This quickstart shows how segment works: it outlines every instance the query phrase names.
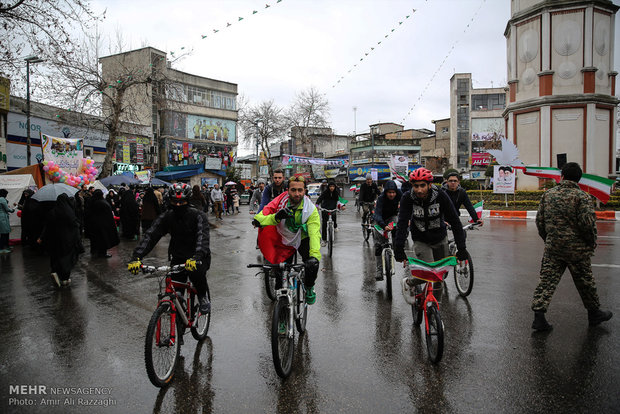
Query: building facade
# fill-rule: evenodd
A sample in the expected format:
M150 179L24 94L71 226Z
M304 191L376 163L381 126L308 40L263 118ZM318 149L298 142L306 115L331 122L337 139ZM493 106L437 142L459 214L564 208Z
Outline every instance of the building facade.
M619 7L606 0L545 0L511 0L511 17L506 28L509 95L508 104L503 114L506 122L508 138L520 149L520 158L525 164L546 167L557 167L567 161L578 162L586 173L607 177L614 172L617 106L620 101L615 97L617 73L614 69L615 16ZM518 173L517 188L538 188L538 179Z
M506 104L506 92L504 87L492 88L472 88L472 73L456 73L450 80L450 123L451 139L449 155L449 166L462 172L483 169L490 163L490 156L487 149L496 149L500 147L500 139L505 137L505 123L502 114Z
M451 143L450 126L450 118L438 120L432 121L435 126L435 133L425 138L421 138L421 164L426 168L437 174L441 174L447 169L449 164Z
M149 151L155 154L153 168L161 171L155 174L163 179L174 180L187 180L191 177L195 177L191 184L198 183L204 178L206 183L223 177L227 168L233 164L237 148L237 125L238 115L236 106L237 84L212 79L179 71L171 68L166 53L150 47L101 58L102 70L105 79L115 79L120 68L132 67L158 71L159 82L146 85L128 97L128 104L135 108L131 121L149 128L151 135ZM117 161L119 149L126 143L117 143ZM144 146L137 151L145 151Z

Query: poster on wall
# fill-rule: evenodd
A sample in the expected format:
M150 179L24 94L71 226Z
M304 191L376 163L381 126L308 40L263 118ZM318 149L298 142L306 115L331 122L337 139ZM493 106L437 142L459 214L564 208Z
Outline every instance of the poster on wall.
M187 115L187 138L200 139L227 142L235 142L236 138L236 122L231 120L225 120L216 118L212 118L193 115Z
M512 166L504 166L494 165L493 188L493 192L500 194L514 194L515 184L515 178Z
M42 144L44 159L47 161L52 161L56 164L66 173L76 175L80 166L83 156L83 139L71 139L54 137L44 134L42 137Z
M406 176L407 175L408 167L409 160L407 156L403 155L392 155L391 158L391 164L394 169L395 172L402 176Z

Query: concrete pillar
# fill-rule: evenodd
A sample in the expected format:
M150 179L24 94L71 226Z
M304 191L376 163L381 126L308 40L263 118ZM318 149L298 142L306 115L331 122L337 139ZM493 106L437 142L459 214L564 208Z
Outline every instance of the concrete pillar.
M542 71L549 71L551 68L550 50L551 44L551 33L550 35L551 27L551 22L550 15L549 11L544 11L541 16L541 50L540 49L541 57Z
M553 161L550 153L551 149L551 144L552 140L551 133L551 111L550 106L546 105L540 108L540 167L553 167Z
M593 8L594 7L590 6L585 9L584 34L584 67L589 67L593 66L593 49L592 45L593 35Z
M596 110L596 104L594 103L587 104L586 125L586 133L584 149L583 163L582 168L584 173L589 173L596 174L595 166L606 161L602 160L597 160L595 157L596 152L592 150L597 144L601 146L601 139L604 139L604 145L608 145L608 140L601 136L598 136L598 142L595 134Z

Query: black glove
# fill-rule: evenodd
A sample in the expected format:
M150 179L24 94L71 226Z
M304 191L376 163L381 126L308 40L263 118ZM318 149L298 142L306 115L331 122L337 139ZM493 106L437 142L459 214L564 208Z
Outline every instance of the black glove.
M279 221L292 217L292 211L287 207L278 211L275 215L275 219Z
M464 247L463 249L459 249L456 254L456 258L460 261L464 260L468 260L469 255L466 249Z
M258 220L254 219L252 221L252 225L256 228L261 227L260 222Z
M401 249L395 249L395 260L398 262L402 262L407 260L407 256L403 248L399 248Z

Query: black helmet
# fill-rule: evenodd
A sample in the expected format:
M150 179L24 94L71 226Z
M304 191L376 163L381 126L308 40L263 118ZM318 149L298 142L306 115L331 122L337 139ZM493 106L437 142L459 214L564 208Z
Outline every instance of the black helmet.
M178 201L189 200L191 193L191 188L188 184L184 183L174 183L170 188L168 194L169 200L170 202L174 201Z

